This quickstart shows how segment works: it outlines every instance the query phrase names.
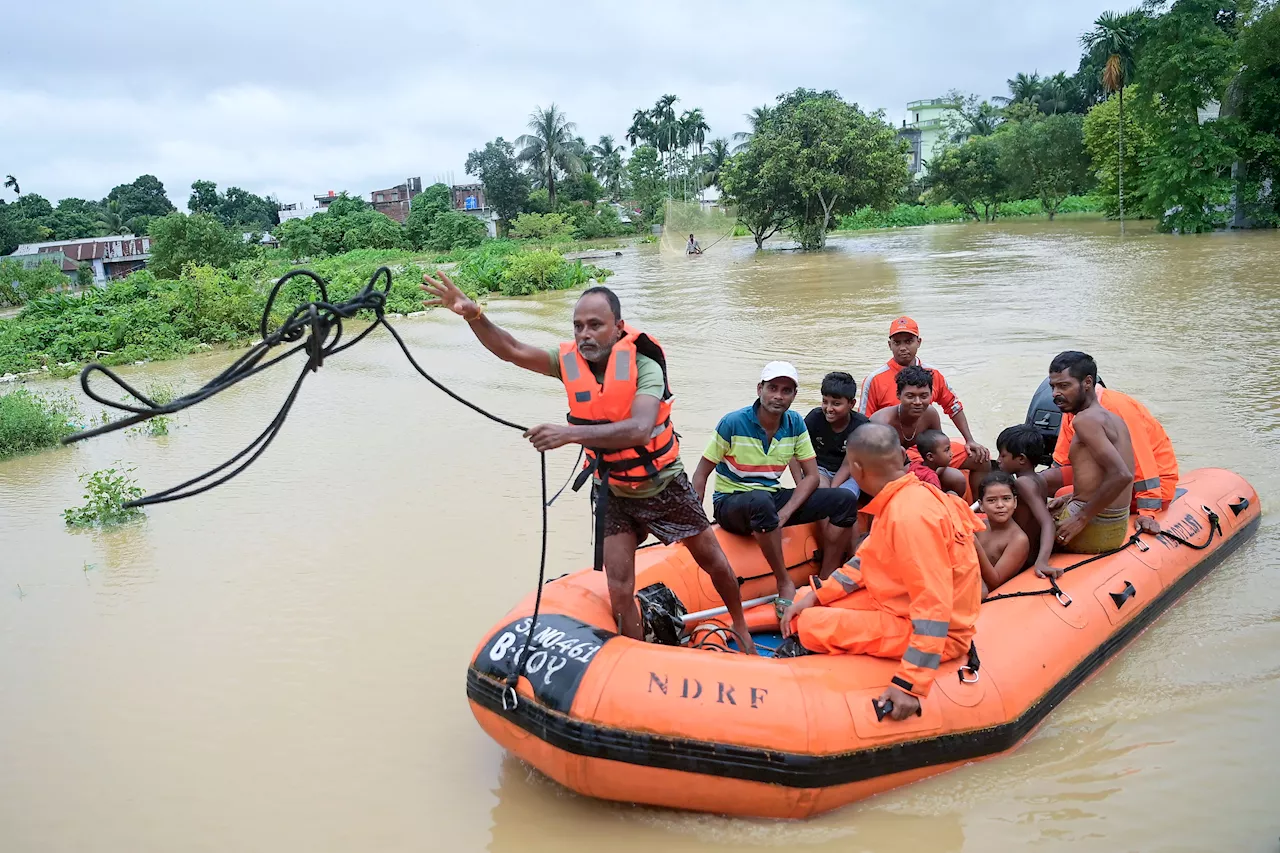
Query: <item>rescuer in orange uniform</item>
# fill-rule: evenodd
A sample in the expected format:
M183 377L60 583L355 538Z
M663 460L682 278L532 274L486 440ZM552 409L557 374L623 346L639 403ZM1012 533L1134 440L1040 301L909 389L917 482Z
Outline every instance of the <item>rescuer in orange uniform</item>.
M1139 515L1135 525L1144 532L1158 533L1161 527L1153 515L1169 506L1175 497L1179 476L1178 464L1172 444L1164 428L1143 404L1128 395L1100 385L1096 389L1097 402L1105 409L1121 417L1129 431L1134 454L1133 510ZM1068 453L1074 433L1073 415L1064 413L1053 455L1055 467L1045 472L1046 483L1056 491L1063 485L1070 485L1070 463Z
M981 601L980 566L975 547L975 534L985 526L960 499L927 485L906 471L898 436L892 427L870 423L849 438L847 453L851 472L864 494L875 496L861 511L874 516L871 531L851 562L800 594L782 619L783 632L792 638L779 648L779 657L809 652L863 654L902 660L879 702L893 701L892 718L900 720L919 711L919 700L928 694L940 663L963 656L970 648Z
M678 438L670 419L671 399L664 351L654 338L623 323L618 297L606 287L587 288L576 304L573 318L574 340L550 350L524 344L485 317L482 309L440 272L438 280L425 274L423 288L433 297L423 304L442 306L464 318L479 341L494 355L527 370L562 380L568 399L568 424L540 424L524 435L542 453L572 443L583 445L589 464L584 474L594 471L596 486L597 566L606 572L610 602L621 634L643 640L643 623L635 598L635 549L649 533L666 545L681 541L712 580L729 613L744 651L754 654L754 646L743 615L738 582L680 462Z
M973 457L976 464L986 464L990 458L989 450L977 442L973 437L961 402L950 387L940 370L921 361L917 354L923 340L917 323L912 318L904 316L894 320L890 326L888 344L893 357L864 380L858 411L870 418L879 409L895 406L898 402L896 380L898 372L909 365L917 365L931 371L933 376L933 401L945 411L963 437L965 443L954 456L952 467L971 467L963 464L968 457Z

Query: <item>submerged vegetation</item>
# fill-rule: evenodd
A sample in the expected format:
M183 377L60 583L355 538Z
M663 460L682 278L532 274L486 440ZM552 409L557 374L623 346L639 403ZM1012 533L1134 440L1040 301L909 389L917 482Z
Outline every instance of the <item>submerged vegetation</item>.
M85 486L82 506L64 509L63 516L66 524L73 527L97 527L117 525L143 517L143 510L137 507L126 507L124 503L143 497L145 493L132 476L133 468L114 467L81 475L80 480Z
M0 460L24 453L56 446L61 439L75 431L74 419L80 416L73 402L65 398L42 395L21 387L0 397Z

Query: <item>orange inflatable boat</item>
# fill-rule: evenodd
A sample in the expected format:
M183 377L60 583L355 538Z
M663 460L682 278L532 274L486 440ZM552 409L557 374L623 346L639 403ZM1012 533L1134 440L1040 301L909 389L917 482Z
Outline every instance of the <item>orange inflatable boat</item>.
M513 691L506 688L531 627L532 594L489 632L475 653L467 675L467 694L478 723L500 744L560 783L586 796L708 812L783 818L803 818L1016 747L1064 699L1242 543L1256 529L1261 513L1256 493L1242 477L1222 469L1199 469L1183 477L1177 500L1157 518L1175 537L1141 535L1117 553L1081 565L1060 578L1060 595L1029 571L1012 579L982 606L975 641L980 660L943 663L920 715L901 722L877 718L874 703L893 675L896 662L863 656L768 657L766 648L779 640L771 605L759 605L748 612L761 656L734 654L714 626L723 616L693 618L694 642L673 646L640 643L614 634L604 575L586 570L547 583L522 676ZM637 589L662 582L690 612L720 605L710 581L682 546L644 548L637 553ZM740 576L744 601L776 591L770 572L753 540L719 532L721 543ZM792 527L784 532L784 551L797 584L807 581L817 543L810 527ZM1055 566L1079 563L1079 555L1054 554Z

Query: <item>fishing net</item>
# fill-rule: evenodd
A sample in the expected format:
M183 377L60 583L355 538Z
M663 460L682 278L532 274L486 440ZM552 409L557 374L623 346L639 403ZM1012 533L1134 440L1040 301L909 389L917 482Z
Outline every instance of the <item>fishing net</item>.
M714 248L723 249L728 245L722 241L732 235L737 219L736 209L729 207L668 199L666 203L661 248L663 252L682 256L686 254L689 237L692 233L703 253Z

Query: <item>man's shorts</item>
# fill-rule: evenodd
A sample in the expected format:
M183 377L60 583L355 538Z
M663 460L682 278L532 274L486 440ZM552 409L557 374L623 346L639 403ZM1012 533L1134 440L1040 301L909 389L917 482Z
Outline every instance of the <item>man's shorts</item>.
M1088 554L1097 554L1115 550L1124 545L1128 538L1129 512L1126 507L1103 510L1074 538L1066 543L1059 543L1060 550L1071 553ZM1071 510L1083 505L1083 501L1071 501L1057 512L1054 518L1058 521L1064 521L1070 515Z
M609 496L604 527L604 537L630 532L636 536L637 542L642 541L650 534L663 543L668 545L696 535L711 526L703 508L683 471L672 479L665 489L656 495L648 498L621 497L615 494Z
M843 482L838 488L847 490L852 492L856 495L860 495L860 490L855 480L850 477ZM835 473L819 466L819 473L825 476L830 480L834 479Z
M741 535L749 535L754 532L769 532L778 528L780 519L778 513L788 502L794 490L782 488L773 491L761 489L718 495L714 503L714 517L725 531ZM788 526L828 519L836 527L848 528L855 524L857 516L858 498L844 489L817 488L788 521Z

